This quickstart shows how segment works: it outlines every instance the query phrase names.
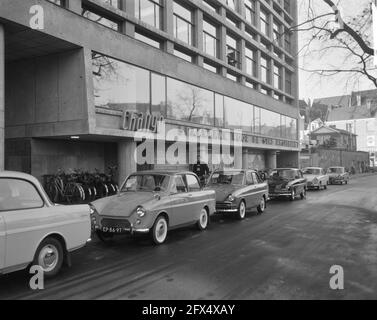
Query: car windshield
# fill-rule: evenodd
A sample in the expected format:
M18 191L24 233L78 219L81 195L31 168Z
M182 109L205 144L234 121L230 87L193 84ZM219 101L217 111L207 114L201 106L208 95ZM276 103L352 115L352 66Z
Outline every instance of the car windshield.
M134 192L138 191L157 192L161 191L163 192L167 190L168 188L170 177L169 175L153 174L140 174L138 175L132 175L127 179L122 188L121 192Z
M315 168L306 168L308 169L304 169L303 173L305 174L312 175L320 175L321 173L321 169Z
M271 178L276 178L291 179L295 179L298 175L298 174L297 170L283 169L285 170L276 170L271 173Z
M344 173L344 168L329 168L328 171L329 173L333 173L340 174Z
M244 173L241 171L220 171L213 173L209 182L209 184L213 185L220 184L241 184L243 183Z

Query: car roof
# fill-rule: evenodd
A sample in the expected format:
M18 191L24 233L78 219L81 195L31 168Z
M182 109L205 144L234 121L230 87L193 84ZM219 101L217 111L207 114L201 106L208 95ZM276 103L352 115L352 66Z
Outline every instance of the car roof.
M194 174L193 172L182 170L145 170L143 171L139 171L132 174L133 175L154 174L157 175L168 175L172 176L178 174Z
M39 181L33 176L32 175L21 172L11 171L0 171L0 178L13 178L25 180L32 182L35 184L39 184Z
M306 167L303 169L323 169L320 167Z
M301 170L297 168L275 168L277 169L273 169L276 170Z
M240 169L228 168L230 169L225 168L223 169L217 169L213 171L216 172L220 172L224 171L231 172L238 172L242 171L241 172L251 171L258 172L254 169Z
M333 167L329 167L329 169L332 168L339 168L343 169L345 167L335 166L331 166Z

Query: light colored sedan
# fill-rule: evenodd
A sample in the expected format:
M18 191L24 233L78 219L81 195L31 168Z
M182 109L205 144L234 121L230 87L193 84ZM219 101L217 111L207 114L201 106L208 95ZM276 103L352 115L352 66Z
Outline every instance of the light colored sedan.
M118 195L98 200L91 204L93 227L100 239L105 242L111 241L116 235L128 233L135 234L150 234L152 241L158 245L164 243L167 237L168 231L184 226L196 224L200 231L207 228L212 214L215 210L215 192L202 190L198 177L191 172L145 171L132 174L126 179L120 189Z
M2 171L0 175L0 273L7 273L24 269L30 265L40 265L46 277L54 276L59 272L64 262L69 265L71 252L84 246L90 238L91 231L90 208L86 205L64 206L56 206L51 202L37 179L24 173Z
M327 189L327 185L329 184L329 175L327 175L326 171L323 169L319 167L310 167L303 169L303 171L304 176L307 180L307 188L310 189L316 189L320 190L323 189Z

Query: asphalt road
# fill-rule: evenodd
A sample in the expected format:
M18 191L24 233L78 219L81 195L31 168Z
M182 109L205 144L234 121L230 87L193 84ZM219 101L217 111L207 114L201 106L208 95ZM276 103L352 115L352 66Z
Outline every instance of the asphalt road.
M251 212L245 221L238 221L230 217L215 217L207 231L201 233L192 228L171 232L165 245L158 247L151 246L149 240L142 237L137 239L126 237L119 238L114 246L108 247L95 239L85 248L73 254L73 267L64 269L58 277L45 283L45 290L35 292L28 289L29 275L24 271L0 277L0 299L201 299L377 299L377 176L353 178L348 186L330 186L327 191L313 191L309 193L307 200L291 202L283 200L270 202L265 215L259 216ZM331 275L329 271L332 265L341 265L344 270L344 290L330 290L329 283Z

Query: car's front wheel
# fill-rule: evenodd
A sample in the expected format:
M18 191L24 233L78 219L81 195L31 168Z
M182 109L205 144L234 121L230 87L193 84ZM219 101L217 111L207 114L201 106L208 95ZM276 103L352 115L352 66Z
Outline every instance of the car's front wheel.
M48 237L42 241L37 250L33 261L33 265L37 265L41 267L44 273L44 277L52 277L58 274L63 264L64 258L64 254L63 247L60 241L52 237Z
M151 231L151 235L153 243L157 245L161 245L162 244L166 241L168 230L168 224L167 219L163 216L159 216L156 220L153 227Z
M292 188L290 197L290 201L294 201L296 197L296 190L293 188Z
M261 199L259 204L257 208L258 213L261 214L265 211L266 205L266 201L265 197L261 197L263 198Z
M246 215L246 205L244 201L242 200L240 203L237 214L237 219L241 220L245 219Z
M306 199L306 189L305 189L301 192L300 196L302 201L303 200Z
M209 222L209 216L207 211L204 207L201 211L199 219L197 223L197 225L198 229L202 231L208 228Z

